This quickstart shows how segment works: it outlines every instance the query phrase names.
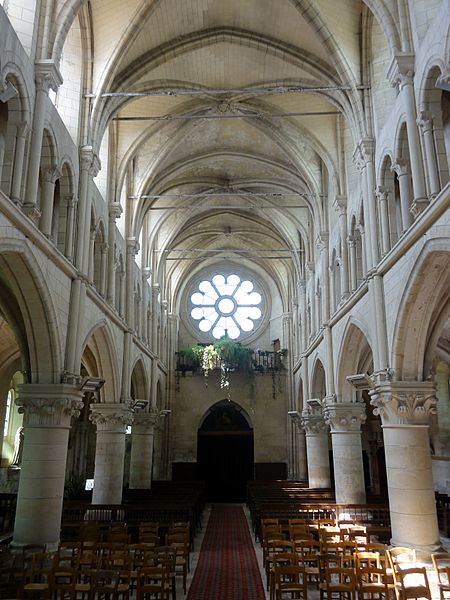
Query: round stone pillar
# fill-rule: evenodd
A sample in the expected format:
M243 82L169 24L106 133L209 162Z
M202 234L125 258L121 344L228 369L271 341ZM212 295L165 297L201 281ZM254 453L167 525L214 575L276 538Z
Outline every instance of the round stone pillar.
M433 482L429 435L429 417L436 412L435 388L431 382L406 382L398 381L383 383L370 392L371 398L371 405L375 407L374 413L381 416L385 450L392 536L391 543L395 546L407 546L419 548L428 553L439 547L439 536Z
M156 423L158 415L157 410L151 409L151 412L142 412L134 414L134 421L132 429L132 441L130 461L130 474L129 485L130 489L151 489L154 434L154 427Z
M121 504L122 498L124 465L125 449L125 437L127 426L132 424L132 409L127 405L115 403L100 403L91 405L91 412L90 419L97 427L95 462L94 475L94 484L92 504Z
M16 403L19 407L19 412L23 413L24 441L13 541L14 546L18 547L28 544L45 544L48 551L56 550L59 542L70 424L72 416L78 416L83 404L81 390L70 385L20 384Z
M324 408L324 419L330 426L332 442L336 503L341 504L362 504L366 502L364 475L362 456L361 431L361 424L366 420L365 409L365 404L361 402L340 403L333 397L326 400Z
M310 399L302 413L302 425L305 430L309 488L319 489L331 487L328 442L328 428L324 420L322 412L322 405L320 400Z

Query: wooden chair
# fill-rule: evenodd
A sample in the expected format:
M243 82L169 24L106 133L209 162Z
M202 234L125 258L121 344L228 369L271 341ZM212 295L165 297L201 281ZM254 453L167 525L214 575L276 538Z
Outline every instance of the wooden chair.
M426 569L425 567L412 567L410 568L399 568L397 573L399 586L397 587L399 600L405 600L423 598L427 600L431 600L431 594Z
M154 598L158 600L168 600L169 596L169 591L167 570L163 566L149 566L145 567L138 572L137 583L136 600L146 600L150 598Z
M445 552L441 552L432 554L431 556L435 573L437 578L437 583L440 594L440 599L443 600L450 598L450 555Z
M93 573L92 590L92 597L98 600L116 600L118 595L119 573L114 570L107 570L99 568Z
M371 560L369 558L369 564L362 564L356 570L358 596L360 600L389 600L389 589L385 570L381 567L370 564Z
M271 600L274 600L275 596L275 585L274 572L277 567L286 566L293 566L298 564L297 562L298 558L296 552L280 552L274 556L272 562L272 567L269 576L269 595Z
M166 545L173 547L176 552L176 575L182 577L184 594L186 593L187 579L187 574L190 567L190 546L183 534L175 533L167 534L166 539Z
M29 572L27 573L24 585L19 588L19 598L37 597L42 598L51 598L52 590L52 558L50 554L43 552L38 552L33 554L32 561Z
M307 578L309 582L313 582L318 588L320 580L319 558L320 550L320 545L318 541L312 540L303 540L298 543L295 543L295 549L298 556L299 564L304 567Z
M325 567L325 578L323 584L320 588L321 593L320 595L322 599L333 600L333 598L337 598L339 600L355 600L356 596L356 580L354 568L332 567Z
M387 570L391 578L396 597L399 598L399 589L400 583L398 574L400 569L416 567L416 556L415 549L407 547L394 547L386 550L386 556L387 556L389 565Z
M285 566L275 566L273 574L274 586L274 596L275 600L283 600L284 598L307 600L307 577L303 567L296 565L287 565Z

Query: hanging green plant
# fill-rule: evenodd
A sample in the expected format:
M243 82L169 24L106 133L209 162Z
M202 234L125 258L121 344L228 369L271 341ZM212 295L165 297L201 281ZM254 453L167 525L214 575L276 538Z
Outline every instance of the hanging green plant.
M221 374L221 389L229 389L230 385L229 376L230 371L238 369L253 373L252 364L252 360L253 350L243 347L239 342L238 343L225 336L219 340L207 346L195 345L178 353L184 357L187 362L200 367L205 377L206 383L210 372L215 369L220 368Z

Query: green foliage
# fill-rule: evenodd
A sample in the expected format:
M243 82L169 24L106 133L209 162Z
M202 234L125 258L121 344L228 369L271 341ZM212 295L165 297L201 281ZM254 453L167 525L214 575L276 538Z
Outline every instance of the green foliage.
M195 345L189 348L179 351L179 355L185 357L185 362L200 366L203 371L210 371L220 366L220 363L224 363L227 369L235 368L251 370L253 350L243 347L240 343L236 342L225 336L219 340L207 346Z

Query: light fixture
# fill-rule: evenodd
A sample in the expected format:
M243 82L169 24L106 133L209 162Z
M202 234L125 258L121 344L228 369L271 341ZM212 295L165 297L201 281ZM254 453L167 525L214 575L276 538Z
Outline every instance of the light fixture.
M136 399L132 407L134 410L135 411L144 411L147 406L149 402L148 400L140 399L137 400Z
M371 377L366 373L358 374L347 376L346 379L356 390L361 391L369 390L375 387Z
M106 380L99 378L86 376L83 379L80 386L80 389L85 392L94 392L100 390L104 384Z
M18 95L18 92L14 85L7 81L5 86L3 90L0 94L0 100L2 103L6 103L14 97Z
M166 416L168 416L171 412L171 410L169 409L164 409L160 411L160 414Z

